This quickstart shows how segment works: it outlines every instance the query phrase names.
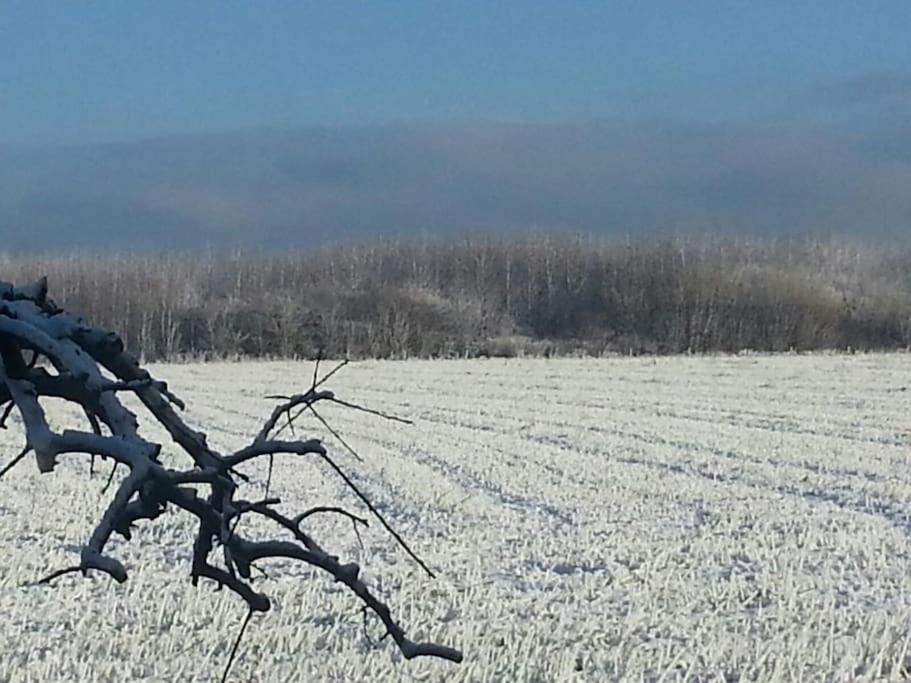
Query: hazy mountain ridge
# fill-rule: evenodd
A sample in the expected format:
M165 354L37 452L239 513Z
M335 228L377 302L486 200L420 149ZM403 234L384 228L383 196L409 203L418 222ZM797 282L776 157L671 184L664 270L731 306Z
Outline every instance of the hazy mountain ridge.
M857 130L796 124L650 125L597 122L574 124L406 124L285 130L268 129L186 135L132 142L50 147L0 147L0 237L6 249L61 248L108 249L251 245L304 246L329 240L478 229L520 230L524 229L635 233L650 229L755 232L829 231L903 234L911 223L911 127L898 124Z

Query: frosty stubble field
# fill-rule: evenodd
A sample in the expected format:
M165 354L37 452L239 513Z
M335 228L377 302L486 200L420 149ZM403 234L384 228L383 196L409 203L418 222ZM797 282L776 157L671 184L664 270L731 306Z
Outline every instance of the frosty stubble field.
M911 501L906 381L911 359L905 355L853 356L367 363L350 366L331 385L338 394L416 420L410 428L339 409L325 414L366 460L358 464L316 423L301 424L325 440L409 543L442 576L430 582L375 523L363 536L364 549L344 520L323 520L318 532L343 556L356 561L411 634L463 647L465 664L402 660L388 646L370 647L356 600L322 574L291 564L271 569L262 589L275 597L275 610L253 620L232 680L486 680L725 679L885 679L899 677L911 663L908 566ZM245 609L235 597L188 583L192 519L176 514L138 526L134 543L110 545L132 574L121 587L103 577L63 579L52 590L21 585L71 562L102 507L105 473L89 481L87 457L67 456L53 475L39 475L29 461L0 481L0 680L213 680L220 671L234 633L211 625L240 624ZM298 362L153 366L189 404L188 422L208 430L211 445L227 451L247 443L273 405L263 394L305 389L312 366ZM341 501L353 509L358 505L318 460L277 458L277 493L292 509ZM22 443L19 425L0 435L5 462ZM79 420L62 406L49 414L58 426ZM168 441L131 403L154 440ZM246 471L264 479L265 465Z

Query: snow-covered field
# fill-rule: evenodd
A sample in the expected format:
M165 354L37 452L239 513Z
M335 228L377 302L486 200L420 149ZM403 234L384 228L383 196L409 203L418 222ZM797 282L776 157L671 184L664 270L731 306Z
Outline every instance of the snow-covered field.
M317 573L297 565L265 566L270 576L256 585L274 597L275 610L253 619L233 673L233 681L322 681L895 680L911 669L911 468L911 356L907 355L571 360L504 360L360 363L348 367L329 384L341 396L414 419L412 428L332 406L322 412L365 459L359 464L330 437L326 441L410 544L441 576L428 580L376 523L363 533L364 551L345 520L321 519L318 540L347 559L356 560L411 635L464 648L463 665L427 660L403 661L388 642L370 646L356 599ZM110 545L132 574L122 587L103 577L63 577L54 588L22 586L51 570L70 565L101 509L105 472L89 480L87 458L68 456L54 475L39 475L30 459L0 481L0 681L217 681L245 609L236 597L188 582L192 520L175 513L139 527L133 542ZM210 444L225 451L245 444L272 408L262 395L306 389L313 366L305 363L248 363L152 367L189 405L187 420L208 432ZM319 461L288 456L276 461L275 487L290 512L339 500L355 511L359 504ZM2 463L14 454L23 437L16 420L0 437ZM59 407L51 412L58 426L79 417ZM304 423L314 435L328 435L313 421ZM250 472L261 481L266 463Z

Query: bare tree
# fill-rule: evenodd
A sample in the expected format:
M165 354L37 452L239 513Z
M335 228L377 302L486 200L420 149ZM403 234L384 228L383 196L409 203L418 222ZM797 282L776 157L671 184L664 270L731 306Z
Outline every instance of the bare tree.
M249 607L244 629L253 613L270 611L270 597L254 589L250 577L256 562L273 558L290 558L317 567L348 587L362 601L365 614L373 612L407 660L425 655L460 662L463 654L453 648L410 640L390 612L361 579L359 565L345 562L322 548L304 526L317 513L336 513L363 524L367 521L340 508L312 508L290 517L277 510L278 498L246 500L239 497L241 487L250 480L236 468L254 459L284 454L320 458L342 479L430 577L434 575L395 532L317 440L280 440L280 433L305 409L320 418L315 406L321 402L334 402L395 419L346 402L321 387L334 370L321 379L315 371L311 387L305 393L283 397L249 445L231 454L220 454L208 445L205 434L189 428L175 410L185 407L163 381L155 380L127 351L118 335L94 327L57 307L47 296L47 280L20 289L0 281L0 406L5 406L0 425L15 406L25 426L26 442L21 452L0 470L0 478L32 452L41 473L52 473L60 457L80 453L110 461L129 470L82 550L78 565L55 571L39 582L47 584L68 573L99 571L122 583L128 579L127 567L104 551L113 533L130 541L132 525L141 520L155 520L171 507L198 518L198 530L193 546L191 577L194 586L203 578L236 593ZM193 463L186 469L169 469L159 459L162 446L139 436L137 417L118 400L118 392L133 392ZM47 396L79 404L91 430L51 430L41 400ZM236 530L244 515L257 515L272 521L289 540L259 540L247 538ZM242 628L225 671L226 677L243 632Z

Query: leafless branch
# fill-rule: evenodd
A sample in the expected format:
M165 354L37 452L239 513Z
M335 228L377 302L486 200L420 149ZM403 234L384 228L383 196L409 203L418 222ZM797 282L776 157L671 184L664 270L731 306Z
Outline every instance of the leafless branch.
M327 400L349 408L377 416L387 420L394 421L409 425L414 424L411 420L383 412L339 399L333 396L328 396Z
M1 426L15 406L21 416L27 445L0 472L0 479L33 451L40 472L53 472L60 458L80 453L95 457L112 460L112 469L101 495L107 495L120 465L128 472L116 488L101 519L82 548L78 564L53 572L38 582L46 585L67 574L101 571L120 583L129 580L126 566L105 551L113 533L130 541L135 523L154 521L170 508L195 517L199 527L193 543L191 578L195 586L203 578L241 597L249 610L232 648L223 679L227 677L253 612L268 612L272 605L267 595L252 589L252 571L258 561L286 557L314 566L348 587L367 611L374 613L405 657L431 656L459 662L463 654L449 647L410 641L387 607L360 581L360 568L325 551L302 525L318 513L338 514L350 520L360 543L358 525L367 527L367 520L337 506L316 506L291 518L276 509L280 500L267 496L272 478L272 459L277 455L315 455L328 464L418 565L431 577L435 575L385 519L352 479L337 465L319 439L280 440L278 436L286 428L294 430L294 420L306 409L347 449L358 456L315 410L314 404L327 400L365 413L407 424L407 420L343 400L320 387L348 363L344 360L320 379L319 370L322 354L317 358L310 388L302 394L284 395L249 446L225 455L209 447L205 434L190 428L173 409L185 407L163 381L153 378L125 348L118 335L91 326L58 307L47 296L47 280L20 289L0 281L0 404L6 404L0 419ZM140 437L136 415L122 405L118 393L131 391L189 460L187 469L167 469L159 459L161 445ZM59 397L80 407L91 429L54 432L45 416L42 398ZM236 468L264 455L270 460L265 499L249 503L236 495L250 479ZM252 540L237 531L243 516L253 514L268 518L291 535L289 540ZM37 366L38 357L45 359L54 372ZM218 552L225 565L216 567ZM284 416L285 425L275 429Z

